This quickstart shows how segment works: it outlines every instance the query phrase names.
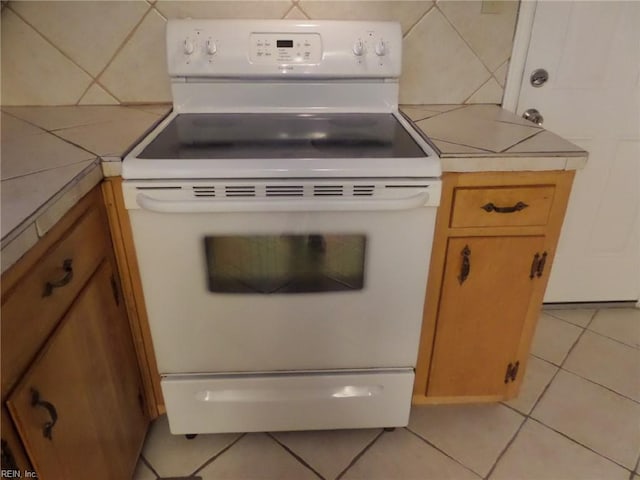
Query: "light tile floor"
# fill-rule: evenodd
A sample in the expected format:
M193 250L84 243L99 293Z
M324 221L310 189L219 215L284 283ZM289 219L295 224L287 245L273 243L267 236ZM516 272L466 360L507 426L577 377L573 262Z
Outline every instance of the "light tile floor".
M640 310L631 308L604 309L545 310L541 315L520 397L507 402L488 405L454 405L413 407L408 427L389 432L379 429L334 431L201 435L192 440L170 434L165 416L155 421L148 435L134 480L181 477L206 480L221 479L321 479L406 480L411 479L572 480L639 480L640 442Z

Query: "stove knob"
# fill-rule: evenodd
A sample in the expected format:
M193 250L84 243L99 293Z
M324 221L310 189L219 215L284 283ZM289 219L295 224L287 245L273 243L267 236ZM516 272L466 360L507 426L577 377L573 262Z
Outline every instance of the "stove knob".
M375 47L375 51L376 55L380 56L384 56L387 52L386 46L383 40L382 39L377 42L377 43Z
M194 53L195 49L195 45L192 39L190 38L186 38L184 42L184 52L186 55L190 55Z
M208 39L207 42L207 53L210 55L215 55L217 51L217 46L214 40L210 39Z
M352 49L355 56L362 56L364 52L364 45L361 39L358 39L354 44Z

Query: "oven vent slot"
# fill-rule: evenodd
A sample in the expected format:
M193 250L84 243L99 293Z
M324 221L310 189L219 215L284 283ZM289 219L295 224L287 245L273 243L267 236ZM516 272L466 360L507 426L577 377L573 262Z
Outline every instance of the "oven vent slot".
M255 187L254 185L225 185L225 197L256 197Z
M211 185L212 186L193 186L192 189L195 197L216 197L215 186Z
M314 185L313 190L313 196L343 196L343 192L344 188L343 185Z
M267 197L300 197L304 196L304 185L266 185L265 193Z
M372 196L374 195L375 185L354 185L353 188L353 192L352 192L354 196Z

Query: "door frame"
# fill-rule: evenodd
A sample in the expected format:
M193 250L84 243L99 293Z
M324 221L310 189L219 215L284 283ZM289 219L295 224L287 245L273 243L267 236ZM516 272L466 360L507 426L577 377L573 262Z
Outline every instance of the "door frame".
M528 54L538 0L521 0L519 8L516 29L514 35L513 47L509 65L502 105L503 108L512 112L516 113L520 91L524 80L524 71Z

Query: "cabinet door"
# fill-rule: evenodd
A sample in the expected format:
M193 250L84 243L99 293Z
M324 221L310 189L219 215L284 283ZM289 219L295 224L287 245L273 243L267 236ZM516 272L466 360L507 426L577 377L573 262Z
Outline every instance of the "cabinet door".
M531 278L532 264L536 253L543 254L544 236L526 236L522 237L481 237L451 238L448 242L446 259L430 374L427 389L427 396L445 397L502 395L506 392L505 375L509 363L515 363L515 357L526 318L531 296L541 280L536 274Z
M104 262L81 293L41 353L8 400L8 407L39 478L72 480L81 479L106 480L130 478L146 431L147 420L140 403L140 382L126 319L118 305L116 286L109 262Z

